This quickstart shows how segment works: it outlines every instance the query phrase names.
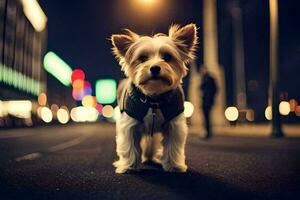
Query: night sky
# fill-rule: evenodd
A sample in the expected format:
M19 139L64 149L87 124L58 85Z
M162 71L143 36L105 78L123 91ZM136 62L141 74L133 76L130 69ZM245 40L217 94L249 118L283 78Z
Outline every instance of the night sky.
M184 1L179 0L175 1L176 6L163 5L165 9L160 9L157 11L145 12L151 17L145 16L134 7L125 3L133 0L109 0L105 1L93 0L82 1L82 0L65 1L57 0L41 0L40 2L48 18L48 49L55 52L74 68L79 67L83 68L87 74L87 78L92 81L104 77L122 77L120 69L111 52L111 44L108 39L114 33L120 33L123 28L129 28L139 33L146 34L151 34L154 32L167 32L169 25L173 23L177 23L184 24L194 22L201 26L202 5L200 1L191 1L191 4L185 5ZM184 7L188 12L182 9ZM172 2L170 0L165 2Z
M39 0L48 18L48 49L56 53L74 68L81 67L86 73L87 79L93 83L100 78L114 78L119 79L123 77L118 64L111 53L111 44L108 38L114 33L120 33L122 28L129 28L139 33L150 34L157 32L167 32L169 25L173 23L186 24L192 22L196 23L200 28L200 45L197 63L202 64L202 0L160 0L162 5L146 11L141 4L135 3L139 0L84 0L63 1L59 0ZM246 75L249 106L262 110L267 104L269 53L269 23L268 0L240 0L243 16L243 25ZM297 98L300 102L300 29L299 23L300 19L299 12L300 3L296 0L279 0L280 40L280 71L282 91L288 92L288 98ZM218 25L219 47L219 62L224 68L226 76L228 104L233 104L232 91L233 84L232 39L232 23L229 11L230 0L218 0ZM251 80L257 81L257 86L255 90L250 90Z

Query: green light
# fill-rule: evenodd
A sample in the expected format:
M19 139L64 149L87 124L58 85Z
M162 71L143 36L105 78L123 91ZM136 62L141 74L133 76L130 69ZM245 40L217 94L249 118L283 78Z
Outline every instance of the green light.
M21 87L21 79L22 81L21 77L21 73L17 72L17 78L16 76L17 79L16 86L19 90Z
M3 65L3 82L7 84L6 79L7 81L6 69L5 65L4 67Z
M22 74L22 79L21 90L26 91L26 76Z
M26 91L26 76L24 75L22 75L22 86L21 86L23 91Z
M8 85L12 85L12 81L13 83L12 78L13 80L12 72L11 68L7 68L7 75L6 73L7 77L7 81Z
M3 73L4 71L3 66L4 65L0 64L0 82L2 82L3 78L2 80Z
M31 92L34 94L36 94L36 90L38 83L34 80L32 80L31 85Z
M35 94L38 96L41 91L41 87L39 82L36 81Z
M41 83L31 78L26 76L19 72L2 64L0 64L0 82L2 82L7 85L13 86L13 87L23 91L26 92L30 93L37 96L40 92L41 89L40 85Z
M4 80L7 85L9 85L9 81L10 77L9 70L8 68L5 68L4 76Z
M69 86L71 82L71 78L72 70L68 64L67 64L53 52L49 52L45 55L44 60L44 66L45 70L51 74L63 84L66 86Z
M115 80L113 79L99 79L101 80L97 80L95 90L96 88L96 98L99 103L104 104L108 104L113 103L116 99L116 95L117 85Z
M25 84L25 86L26 92L30 92L30 82L29 78L26 77L25 81L26 79Z

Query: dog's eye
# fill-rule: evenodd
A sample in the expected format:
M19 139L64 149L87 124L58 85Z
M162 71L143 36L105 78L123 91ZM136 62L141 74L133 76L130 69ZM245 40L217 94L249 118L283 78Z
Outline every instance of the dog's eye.
M148 60L148 56L144 55L140 55L142 56L139 56L138 60L141 62L144 62Z
M170 62L172 59L172 55L168 53L164 53L162 58L167 62Z

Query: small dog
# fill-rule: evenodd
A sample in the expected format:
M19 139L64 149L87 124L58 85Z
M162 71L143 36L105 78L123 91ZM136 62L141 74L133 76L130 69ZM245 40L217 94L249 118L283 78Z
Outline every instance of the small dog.
M127 29L125 34L115 34L111 37L113 53L119 61L122 70L127 78L119 84L117 93L118 105L121 111L121 117L116 123L116 149L119 160L113 163L116 168L116 173L124 173L129 171L138 169L141 162L150 161L161 164L165 171L174 172L186 172L187 166L185 163L185 145L188 131L185 118L183 114L184 106L184 97L181 85L182 79L187 73L187 65L191 60L195 58L196 48L198 43L197 30L195 24L189 24L183 27L174 24L170 27L168 35L160 33L153 36L142 36ZM157 133L161 133L162 137L158 137Z

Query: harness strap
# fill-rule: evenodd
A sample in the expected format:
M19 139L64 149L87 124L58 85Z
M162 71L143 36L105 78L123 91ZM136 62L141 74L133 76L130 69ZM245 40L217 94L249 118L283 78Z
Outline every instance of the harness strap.
M154 113L153 120L155 120L156 112L157 109L160 109L166 122L171 120L178 115L183 112L184 108L183 104L184 102L184 96L181 87L175 89L162 94L158 96L147 96L142 93L137 87L131 84L131 86L125 89L124 93L120 101L120 107L121 112L126 112L130 116L136 119L142 123L144 118L148 112L150 107ZM152 126L154 130L154 125L152 125Z
M150 133L152 137L154 133L154 126L155 120L157 109L156 108L152 108L152 122L151 133Z

